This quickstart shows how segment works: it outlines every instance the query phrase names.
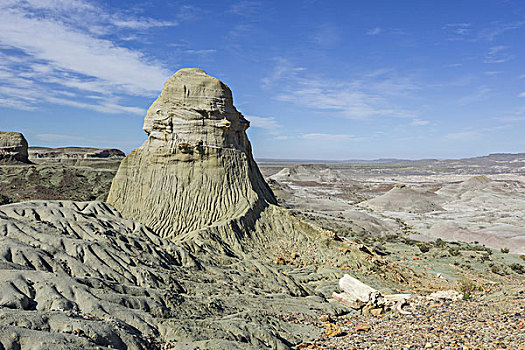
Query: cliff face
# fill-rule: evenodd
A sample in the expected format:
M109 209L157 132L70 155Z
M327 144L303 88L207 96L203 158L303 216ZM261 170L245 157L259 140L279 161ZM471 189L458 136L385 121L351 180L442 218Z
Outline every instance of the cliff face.
M23 134L16 132L0 132L0 163L29 163L28 156L28 143Z
M241 217L257 207L256 211L276 202L273 194L265 182L253 158L250 143L245 132L250 124L233 105L232 93L226 85L199 69L181 69L166 82L160 95L148 110L144 124L144 129L148 137L142 146L134 150L123 160L111 187L108 199L124 216L146 224L163 237L170 237L226 223L230 220Z

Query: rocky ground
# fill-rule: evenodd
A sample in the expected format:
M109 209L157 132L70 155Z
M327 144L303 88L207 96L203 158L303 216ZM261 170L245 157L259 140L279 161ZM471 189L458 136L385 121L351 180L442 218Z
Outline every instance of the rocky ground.
M410 306L405 308L413 315L401 315L397 313L390 313L380 316L359 316L349 315L333 318L328 322L314 321L307 322L325 330L323 335L312 341L299 345L298 349L469 349L525 349L525 283L516 281L517 285L511 288L496 287L488 293L478 292L472 296L472 300L452 301L431 301L421 297L414 297Z
M0 166L0 203L4 204L36 199L59 200L76 200L80 201L93 200L105 200L116 170L111 168L54 164L30 164L26 165L6 165Z
M261 167L282 204L303 219L332 230L342 237L364 243L390 260L407 267L424 277L422 285L401 291L412 293L411 304L405 308L413 313L408 316L393 312L379 316L350 314L330 318L330 322L295 315L280 315L291 322L312 324L325 332L313 341L306 341L297 348L321 349L525 349L525 255L508 254L509 251L521 252L525 250L522 212L525 207L522 155L507 158L500 156L460 162L409 162L374 164L291 164L263 163ZM431 301L426 298L432 291L450 289L463 290L472 289L465 301Z

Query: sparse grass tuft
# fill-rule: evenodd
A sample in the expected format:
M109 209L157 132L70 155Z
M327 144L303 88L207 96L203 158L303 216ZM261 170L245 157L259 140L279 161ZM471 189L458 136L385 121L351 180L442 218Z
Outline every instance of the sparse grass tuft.
M525 274L525 266L522 265L517 263L512 263L514 264L509 265L512 270L517 273L521 274Z
M457 282L458 283L458 287L457 288L459 292L463 294L463 299L465 300L469 300L471 299L473 294L477 291L481 291L484 289L480 286L476 285L476 283L471 280L465 278Z
M450 255L453 256L459 256L461 254L458 248L456 247L452 247L448 249Z

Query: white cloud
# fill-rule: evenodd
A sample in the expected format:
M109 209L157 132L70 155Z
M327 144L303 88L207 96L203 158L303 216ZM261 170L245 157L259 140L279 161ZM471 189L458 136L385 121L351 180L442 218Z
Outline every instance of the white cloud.
M418 86L407 77L400 77L391 69L378 70L369 74L364 74L352 79L345 79L341 77L330 79L304 73L304 68L297 68L285 59L279 58L273 72L269 74L267 78L263 79L263 87L276 89L276 100L293 103L299 106L317 110L329 111L337 115L352 119L363 119L375 117L416 117L414 112L397 106L396 102L399 98L408 96L412 91L417 90Z
M474 102L483 101L487 99L490 95L492 91L493 90L489 88L483 86L478 88L475 92L469 95L463 97L458 100L459 104L464 105L469 104Z
M382 30L380 27L376 27L372 29L371 29L366 32L366 34L370 36L374 36L380 34Z
M515 109L513 112L507 113L507 115L494 118L494 119L505 122L520 122L525 121L525 106ZM525 92L521 94L520 93L520 97L525 97Z
M481 137L481 133L478 131L465 131L463 132L450 133L446 135L445 134L445 139L452 141L467 141L475 139Z
M116 27L130 29L144 29L156 26L174 25L176 22L157 21L150 18L140 18L106 13L90 3L78 0L34 0L18 1L4 0L0 5L2 16L0 23L0 51L0 74L7 78L2 81L4 89L0 94L0 104L6 106L5 100L12 101L8 106L14 108L23 102L27 103L26 109L36 108L42 101L95 110L105 113L142 113L142 109L128 106L123 106L116 102L121 95L153 96L159 92L163 83L171 73L160 63L136 50L120 46L103 34L114 31ZM79 101L86 92L101 94L101 101L95 104ZM74 102L68 102L57 95L63 95L64 88L77 96ZM24 86L27 92L15 89Z
M230 6L229 11L230 12L237 15L244 17L247 17L255 14L260 10L261 6L262 5L260 1L240 1Z
M495 46L490 48L489 51L485 57L484 63L504 63L513 59L515 55L511 55L506 52L508 48L508 47L499 45L501 46Z
M525 92L523 92L519 94L518 97L522 97L525 98Z
M111 21L111 23L118 27L124 28L135 29L147 29L157 27L161 27L174 26L178 25L178 22L162 21L157 20L150 18L128 19L122 19L116 18Z
M500 71L487 71L483 73L485 74L485 75L493 77L494 76L496 76L504 72Z
M99 103L94 104L90 103L79 102L72 99L67 99L55 97L46 97L46 101L56 104L97 111L102 113L115 114L123 113L139 115L145 115L146 111L144 109L137 107L124 106L106 101Z
M298 73L303 71L306 69L302 67L297 67L293 65L290 61L282 57L278 57L273 59L276 63L272 72L266 77L261 80L263 88L269 87L284 79L291 79L296 78Z
M201 50L193 49L187 49L183 51L186 54L203 55L207 55L215 53L217 51L214 49L199 49Z
M65 141L76 142L80 141L91 142L95 140L100 141L97 139L95 139L77 136L70 135L56 134L36 134L35 136L38 140L48 142L54 142L58 141L63 142Z
M118 147L132 147L136 145L126 142L120 142L116 140L108 140L107 138L99 137L88 137L69 135L50 133L42 133L40 134L32 135L32 140L34 140L36 144L51 144L54 148L58 144L65 145L70 144L79 146L80 145L91 145L89 147L107 147L111 148Z
M281 127L277 121L274 117L261 117L255 116L249 115L251 116L246 116L246 119L250 121L250 124L252 127L265 129L272 130L276 130L280 128Z
M430 124L430 121L426 120L417 119L417 118L412 120L411 125L416 126L422 126Z
M307 134L303 134L301 137L305 139L314 140L345 140L356 139L355 135L349 134L341 134L319 133L309 133Z
M446 30L449 36L448 40L455 41L462 40L466 40L466 39L470 33L471 29L471 24L469 23L454 23L450 24L446 24L442 29Z
M518 21L520 22L504 23L497 23L499 22L494 23L489 27L481 31L480 37L490 41L492 41L498 36L508 31L518 29L525 25L525 21Z

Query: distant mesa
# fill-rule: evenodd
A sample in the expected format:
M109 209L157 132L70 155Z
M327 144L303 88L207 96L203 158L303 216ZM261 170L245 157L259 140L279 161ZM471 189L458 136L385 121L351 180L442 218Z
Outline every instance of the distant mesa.
M29 152L29 159L33 161L44 160L53 160L57 161L66 160L95 159L123 159L125 156L124 152L118 149L105 149L85 147L62 147L58 148L42 147L29 147L28 154Z
M6 132L0 131L0 164L11 164L30 163L28 156L28 143L23 134L16 132Z

